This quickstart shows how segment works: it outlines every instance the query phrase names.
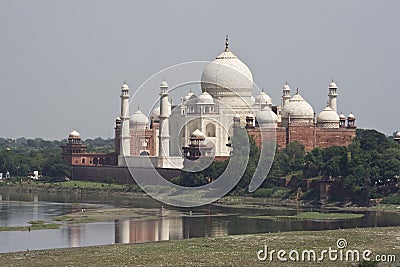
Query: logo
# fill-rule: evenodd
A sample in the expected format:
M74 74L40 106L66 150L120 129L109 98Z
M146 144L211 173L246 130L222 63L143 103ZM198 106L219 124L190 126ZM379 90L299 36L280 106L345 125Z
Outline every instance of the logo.
M368 249L364 250L354 249L346 249L348 245L346 239L342 238L339 238L336 243L336 247L318 250L314 249L307 249L301 250L293 249L289 250L279 249L278 250L270 249L266 244L262 250L257 251L257 259L260 261L266 261L271 262L277 260L283 262L321 262L325 261L338 262L336 261L345 262L357 262L364 261L371 262L369 261L382 262L396 262L396 255L377 255L373 256L373 252Z

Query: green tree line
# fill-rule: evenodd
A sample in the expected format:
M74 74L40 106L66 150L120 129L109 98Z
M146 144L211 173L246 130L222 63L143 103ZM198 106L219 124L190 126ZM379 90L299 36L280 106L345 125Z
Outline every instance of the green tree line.
M326 179L335 181L332 188L341 193L332 196L331 201L350 201L362 205L365 199L378 198L390 199L394 203L400 202L399 192L400 170L400 144L393 141L392 137L387 137L383 134L375 130L369 130L357 129L356 139L347 147L336 146L323 149L316 148L309 152L305 152L303 145L297 142L290 143L284 148L277 147L272 166L264 182L259 190L283 187L281 179L295 177L300 181L307 179ZM182 173L181 177L174 180L176 183L187 186L197 186L207 183L206 177L218 177L223 171L227 164L226 162L214 162L204 171L196 173ZM250 138L250 157L248 166L240 182L232 192L246 194L249 184L258 162L259 150L254 141ZM313 196L318 198L318 193Z
M21 137L23 138L11 139L0 138L0 172L2 172L4 177L7 171L13 176L26 176L32 174L32 172L36 170L44 176L56 178L61 178L70 175L70 167L62 160L61 151L62 153L61 146L67 143L67 139L49 141L41 138L29 139ZM82 142L88 146L88 152L109 152L114 151L114 139L108 139L96 138L94 139L87 139Z

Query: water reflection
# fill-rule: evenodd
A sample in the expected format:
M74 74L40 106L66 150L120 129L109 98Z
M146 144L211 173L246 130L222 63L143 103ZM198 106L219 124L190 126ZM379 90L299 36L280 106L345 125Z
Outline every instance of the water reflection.
M88 196L64 195L57 196L52 195L28 193L30 194L4 193L0 195L0 226L18 226L23 225L32 220L44 220L48 222L55 216L73 212L72 203L78 202L86 206L106 207L115 206L144 208L141 214L147 217L126 219L97 223L64 225L59 229L45 230L0 232L0 252L67 247L76 247L117 243L135 243L174 240L198 237L214 237L238 234L246 234L268 232L308 230L318 230L361 227L388 226L400 225L400 217L399 213L381 212L365 212L365 217L346 220L324 221L294 221L286 220L278 221L271 219L258 219L257 216L291 215L297 214L298 210L280 209L265 209L261 210L241 209L235 209L210 205L190 210L169 208L160 208L160 204L149 201L144 198L130 199L110 199L106 200L101 197L97 198L93 195ZM106 205L97 203L108 203L112 201L115 205Z
M78 247L80 246L80 242L82 229L83 226L78 224L76 225L69 225L64 229L66 233L69 247Z
M115 220L115 243L136 243L160 241L185 239L187 238L204 237L208 236L213 237L224 236L228 235L228 221L219 217L215 217L206 215L187 216L183 214L175 214L172 217L164 216L157 218L143 220L137 219L129 219Z
M182 218L169 218L163 217L159 219L143 220L132 220L128 219L118 220L115 221L115 243L137 243L157 241L175 240L183 238L183 229Z

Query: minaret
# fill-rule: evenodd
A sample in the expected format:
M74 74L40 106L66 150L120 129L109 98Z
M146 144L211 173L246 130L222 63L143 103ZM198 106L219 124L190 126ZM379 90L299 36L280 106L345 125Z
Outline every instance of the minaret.
M163 168L167 168L171 165L168 160L169 155L169 141L170 143L169 127L170 107L168 99L169 94L168 91L168 85L166 81L163 81L160 86L160 113L159 117L160 121L159 126L159 146L158 167Z
M291 97L290 92L291 94L291 90L287 82L286 82L284 86L283 87L282 103L282 107L288 102Z
M130 156L130 133L129 118L130 120L129 111L129 88L125 81L124 83L121 87L121 112L120 116L121 124L120 139L120 155L118 156Z
M332 78L332 82L329 85L329 93L328 95L329 99L329 107L332 108L337 114L337 87L336 83L335 83Z

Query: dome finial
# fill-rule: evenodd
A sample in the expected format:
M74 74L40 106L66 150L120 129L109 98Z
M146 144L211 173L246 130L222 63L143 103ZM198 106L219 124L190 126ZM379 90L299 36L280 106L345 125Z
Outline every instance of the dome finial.
M299 88L296 89L296 94L299 94Z
M229 41L228 34L226 35L225 50L226 52L229 51Z

